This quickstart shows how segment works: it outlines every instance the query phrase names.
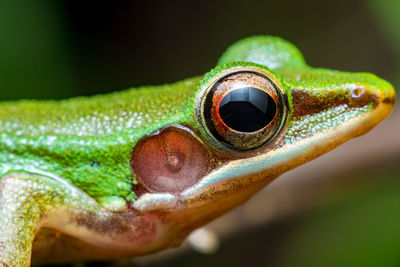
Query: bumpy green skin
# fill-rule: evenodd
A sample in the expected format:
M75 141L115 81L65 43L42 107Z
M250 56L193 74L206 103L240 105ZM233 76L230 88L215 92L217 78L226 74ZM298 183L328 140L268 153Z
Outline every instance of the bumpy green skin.
M217 65L222 65L234 61L251 62L266 66L270 69L275 70L275 69L292 68L290 69L306 67L306 64L300 51L290 43L278 37L270 36L254 36L239 41L230 46L220 58Z
M130 160L133 147L140 138L153 132L166 125L184 123L190 116L187 107L188 96L193 95L199 79L194 78L169 85L137 88L108 95L89 97L83 97L62 101L28 101L7 102L0 104L0 172L0 177L8 173L16 171L30 171L32 168L52 173L64 178L97 199L110 196L121 196L133 202L135 196L131 186L136 182L130 166Z
M67 180L101 202L115 196L124 198L129 201L135 201L135 195L131 188L136 182L130 163L132 150L139 139L165 126L175 124L186 125L207 137L196 117L195 95L211 79L224 70L237 66L254 66L265 69L275 74L287 94L290 112L293 112L291 92L295 89L300 89L321 99L347 97L349 92L347 86L358 84L382 90L392 90L390 84L370 74L341 72L324 69L314 69L307 66L300 52L291 44L277 37L260 36L244 39L231 46L220 59L216 68L202 78L194 78L168 85L142 87L112 94L89 97L82 97L61 101L38 101L30 100L0 103L0 177L16 171L33 172L39 170L54 174ZM340 125L343 121L367 111L368 107L350 110L345 106L340 106L321 113L299 117L289 115L285 137L281 142L285 144L294 142L309 135Z

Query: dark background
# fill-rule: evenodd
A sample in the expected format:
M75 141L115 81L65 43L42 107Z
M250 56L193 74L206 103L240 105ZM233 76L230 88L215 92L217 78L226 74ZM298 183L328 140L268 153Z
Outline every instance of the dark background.
M0 100L7 100L24 98L53 99L110 92L136 86L167 83L202 74L214 67L219 57L228 46L239 39L253 35L266 34L281 36L294 44L302 51L309 65L342 70L372 72L392 82L396 89L400 87L399 67L400 63L400 2L385 0L345 0L327 1L313 0L291 1L114 1L38 1L6 0L0 2ZM382 135L361 139L357 149L348 150L323 162L316 161L311 169L296 173L296 180L302 175L314 179L300 186L293 182L269 188L255 197L252 202L209 226L222 236L220 249L212 255L204 255L187 248L174 253L136 260L129 259L99 263L82 263L75 266L265 266L400 266L400 186L399 175L400 147L397 136L399 112L395 112L388 123L379 128ZM245 218L266 212L268 204L273 202L274 209L281 212L267 215L268 220L250 224ZM292 202L286 203L282 196L291 196ZM335 166L328 173L325 166ZM341 162L340 157L349 164Z
M29 98L58 98L107 92L141 85L167 83L205 73L213 67L224 50L235 41L252 35L267 34L280 36L294 43L303 53L308 63L314 66L325 67L351 71L369 71L390 80L395 81L399 63L392 38L385 28L385 23L374 10L374 4L359 0L351 1L344 0L330 1L309 0L305 1L269 1L252 0L246 1L112 1L102 2L80 1L5 1L0 4L0 30L1 36L0 50L1 73L0 80L2 99Z

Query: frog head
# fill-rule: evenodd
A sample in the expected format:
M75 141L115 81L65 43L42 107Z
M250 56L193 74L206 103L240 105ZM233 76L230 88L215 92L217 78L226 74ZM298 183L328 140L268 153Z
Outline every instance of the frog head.
M259 36L245 39L234 44L221 57L216 68L205 74L195 90L187 98L185 116L140 139L135 146L132 154L131 165L138 182L137 189L138 199L130 206L144 216L150 216L159 222L155 248L166 242L170 245L179 243L189 232L248 200L251 196L281 174L323 154L352 138L365 134L387 116L394 106L395 92L389 83L369 73L351 73L311 67L306 64L300 52L291 44L277 37Z

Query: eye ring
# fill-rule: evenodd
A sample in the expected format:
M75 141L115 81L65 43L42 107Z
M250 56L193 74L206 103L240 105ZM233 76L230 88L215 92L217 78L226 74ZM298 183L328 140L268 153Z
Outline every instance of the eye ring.
M275 77L266 71L255 67L241 67L233 69L227 70L216 77L206 86L201 100L199 114L200 121L209 135L216 141L223 144L226 147L236 150L248 150L257 148L270 142L279 132L286 118L286 107L284 99L284 93Z

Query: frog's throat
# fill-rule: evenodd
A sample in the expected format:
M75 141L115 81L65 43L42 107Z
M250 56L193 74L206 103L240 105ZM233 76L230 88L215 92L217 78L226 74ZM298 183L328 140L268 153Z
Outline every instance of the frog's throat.
M365 134L392 112L394 101L386 101L385 98L373 109L367 112L352 118L335 128L331 128L294 143L285 145L276 150L272 150L264 154L248 159L241 159L233 161L212 172L200 179L198 183L182 192L178 195L174 195L167 193L156 193L158 194L147 193L141 196L134 204L134 208L142 211L159 210L167 207L172 208L178 208L179 203L185 202L197 206L213 200L212 195L222 196L216 192L226 192L227 183L239 181L239 185L248 185L248 178L252 177L251 183L259 184L258 189L259 189L276 177L283 173L315 158L329 151L352 138ZM254 191L244 190L251 193Z

